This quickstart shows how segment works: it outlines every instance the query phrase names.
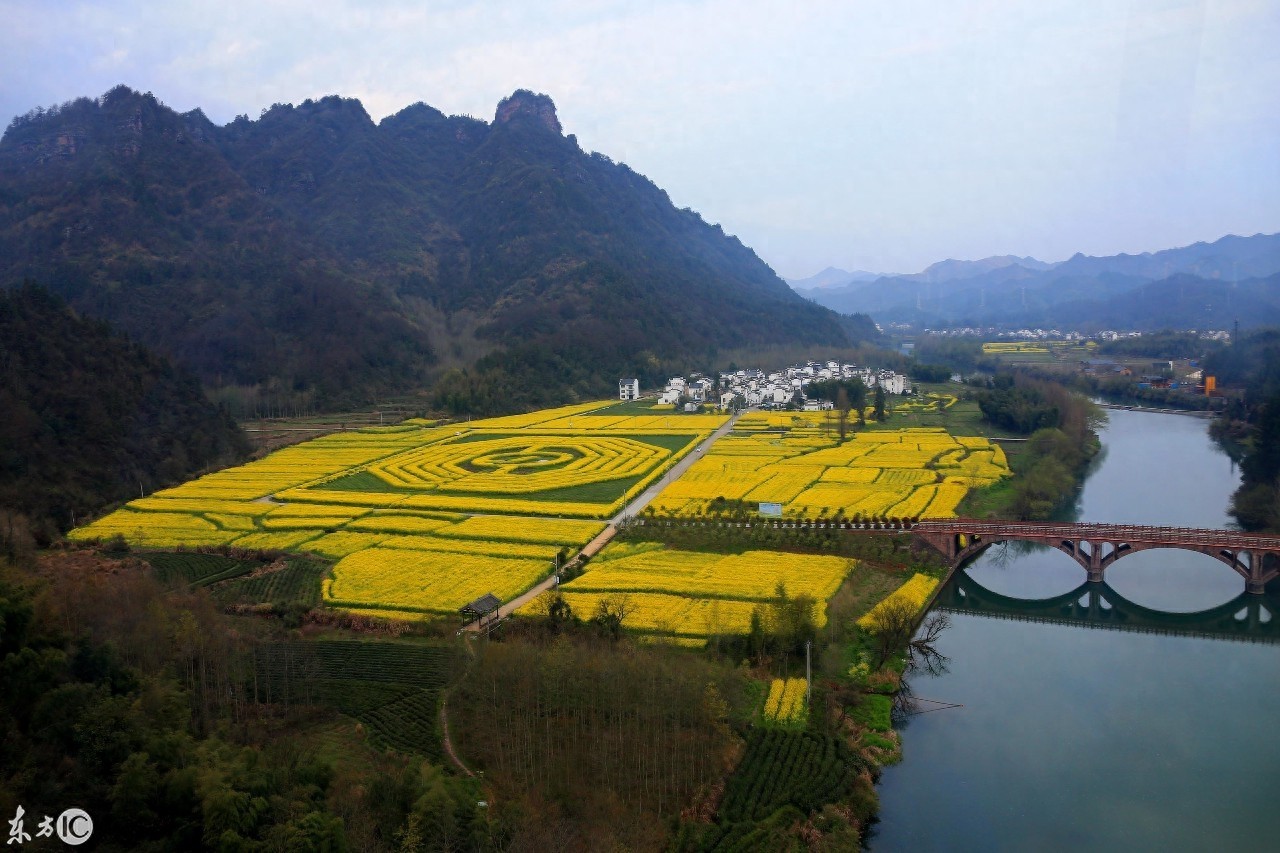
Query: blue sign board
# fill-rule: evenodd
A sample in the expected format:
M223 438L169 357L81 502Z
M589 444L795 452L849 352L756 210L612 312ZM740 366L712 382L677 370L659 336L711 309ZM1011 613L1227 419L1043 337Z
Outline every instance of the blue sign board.
M769 517L782 517L782 505L779 503L771 503L761 502L759 505L759 515Z

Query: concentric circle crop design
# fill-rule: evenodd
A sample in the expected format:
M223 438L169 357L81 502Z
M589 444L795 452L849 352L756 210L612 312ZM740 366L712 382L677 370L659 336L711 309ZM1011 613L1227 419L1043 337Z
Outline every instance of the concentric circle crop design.
M396 488L491 494L527 494L587 484L643 476L671 456L670 450L628 437L512 436L422 447L370 466L368 471Z

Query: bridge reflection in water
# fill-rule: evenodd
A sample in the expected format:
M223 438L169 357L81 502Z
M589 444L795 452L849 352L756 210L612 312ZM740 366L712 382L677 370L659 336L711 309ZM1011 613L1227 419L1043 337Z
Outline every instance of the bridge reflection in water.
M1280 643L1280 596L1245 593L1212 608L1196 612L1169 612L1152 609L1128 600L1105 582L1084 582L1074 590L1046 599L1019 599L995 592L981 585L964 569L958 569L938 594L933 607L945 612L1011 620L1057 624L1088 628L1264 643Z

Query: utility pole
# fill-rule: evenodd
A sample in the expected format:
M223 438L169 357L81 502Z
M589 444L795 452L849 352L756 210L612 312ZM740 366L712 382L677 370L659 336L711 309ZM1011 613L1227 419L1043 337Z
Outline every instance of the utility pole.
M811 707L812 676L811 678L811 640L806 640L806 705Z

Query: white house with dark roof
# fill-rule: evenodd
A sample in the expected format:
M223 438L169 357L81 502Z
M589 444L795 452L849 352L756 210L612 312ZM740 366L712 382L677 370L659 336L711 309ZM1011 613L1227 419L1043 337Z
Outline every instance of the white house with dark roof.
M619 380L619 399L623 401L629 401L639 399L639 381L635 378L624 378Z

